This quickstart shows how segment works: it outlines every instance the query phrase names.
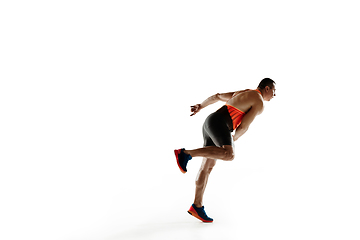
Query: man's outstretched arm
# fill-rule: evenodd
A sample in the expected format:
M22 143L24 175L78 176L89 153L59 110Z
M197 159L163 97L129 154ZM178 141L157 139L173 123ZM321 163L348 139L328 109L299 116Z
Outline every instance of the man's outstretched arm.
M242 91L223 93L218 93L214 95L211 96L204 101L200 104L197 104L193 106L191 106L191 112L194 112L189 116L193 116L194 115L202 109L210 105L219 101L223 101L226 102L232 98L233 96L243 92L250 90L248 89Z

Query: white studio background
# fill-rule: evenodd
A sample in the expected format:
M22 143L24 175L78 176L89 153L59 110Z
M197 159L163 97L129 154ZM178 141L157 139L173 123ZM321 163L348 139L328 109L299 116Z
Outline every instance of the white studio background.
M339 1L2 1L0 5L0 82L0 218L2 239L183 239L246 239L359 239L360 212L358 139L359 133L358 105L360 40L358 25L360 21L356 1ZM264 113L256 119L246 134L236 144L236 159L232 162L218 162L210 178L204 201L208 214L216 220L210 225L202 224L185 213L193 201L194 181L202 159L190 161L187 175L180 174L172 152L176 148L196 148L202 146L201 126L207 115L221 107L221 103L214 104L190 118L190 105L200 103L212 94L256 87L263 77L270 77L277 82L277 96L267 104Z

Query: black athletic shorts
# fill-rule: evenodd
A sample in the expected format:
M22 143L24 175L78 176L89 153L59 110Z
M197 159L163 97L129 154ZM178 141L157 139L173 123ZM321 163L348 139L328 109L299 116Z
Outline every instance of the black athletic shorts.
M233 123L227 108L224 104L224 106L215 112L209 115L206 119L203 125L204 146L214 146L221 147L225 145L233 145L233 139L231 133L233 131L232 127Z

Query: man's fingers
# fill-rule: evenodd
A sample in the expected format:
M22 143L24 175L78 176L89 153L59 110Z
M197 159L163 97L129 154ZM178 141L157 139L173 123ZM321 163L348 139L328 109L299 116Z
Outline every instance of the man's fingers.
M193 112L190 116L196 115L195 114L199 111L193 111Z
M198 111L199 113L200 107L197 103L197 105L191 106L191 110L193 113L189 116L192 116L196 114Z

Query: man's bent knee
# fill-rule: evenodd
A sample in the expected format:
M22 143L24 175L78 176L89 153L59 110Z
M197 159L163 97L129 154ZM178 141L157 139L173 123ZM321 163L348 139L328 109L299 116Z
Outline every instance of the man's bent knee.
M230 161L234 160L235 156L232 146L224 146L225 152L224 151L224 156L223 160Z
M235 157L233 153L227 152L226 153L224 159L224 160L229 161L235 160L234 159Z

